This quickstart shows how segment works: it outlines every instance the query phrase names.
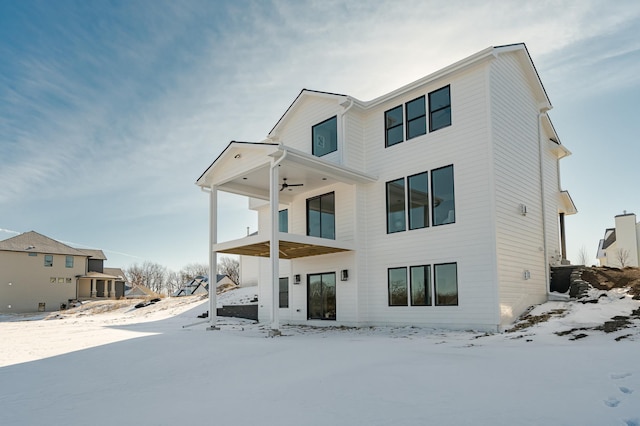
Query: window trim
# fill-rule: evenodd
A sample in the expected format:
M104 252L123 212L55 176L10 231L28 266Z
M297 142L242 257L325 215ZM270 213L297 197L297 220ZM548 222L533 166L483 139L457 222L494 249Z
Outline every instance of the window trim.
M331 239L336 240L336 216L335 197L335 191L331 191L331 192L312 197L306 199L306 225L307 231L305 235L320 238ZM322 237L322 198L329 195L333 195L334 202L333 221L333 238ZM320 199L320 226L319 224L320 232L320 236L310 235L309 208L309 202L316 199Z
M434 306L459 306L460 304L459 286L457 262L446 262L444 263L438 263L433 265L433 271L434 277L433 281L434 291L433 300ZM455 265L456 278L455 282L456 288L456 304L442 304L438 303L438 298L437 287L438 283L437 276L437 266L445 266L447 265Z
M422 95L405 103L405 109L404 107L406 126L405 133L405 137L407 141L414 138L425 135L428 132L426 119L427 107L427 103L425 95ZM423 100L424 111L425 111L423 115L420 115L410 119L408 111L409 109L409 104L410 104L421 99ZM414 136L409 136L410 124L420 119L424 119L424 133L421 133Z
M316 157L322 157L332 153L338 151L338 129L337 114L327 119L312 126L311 130L312 136L311 134L312 150L312 155ZM336 145L334 149L325 153L321 155L316 154L314 135L315 131L315 128L328 122L335 119L336 123Z
M404 119L405 121L403 103L384 112L385 140L385 148L387 148L404 142ZM390 112L395 110L400 109L401 118L400 123L390 127L388 126L387 117ZM392 144L389 144L389 131L398 127L403 127L401 132L402 138L401 140Z
M435 90L428 93L429 109L429 133L436 131L440 129L448 127L452 125L451 104L451 90L450 84ZM444 89L448 89L449 93L449 101L447 105L434 110L432 110L431 105L431 95ZM445 109L450 108L450 119L448 124L434 129L433 126L433 115L438 112L445 110Z
M431 222L430 205L430 171L428 170L426 171L407 176L406 181L406 191L405 198L407 215L407 222L408 222L406 227L409 231L417 229L429 228ZM412 227L411 204L411 188L410 186L411 178L416 177L422 175L426 175L427 181L427 195L425 208L427 213L427 217L424 226L416 227Z
M44 266L47 267L53 267L53 255L47 254L45 254L44 257Z
M65 267L68 268L73 268L74 266L74 256L68 255L66 255L65 260Z
M387 282L388 304L389 307L405 307L409 306L409 280L407 274L409 269L405 266L398 267L391 267L387 268ZM404 304L392 304L392 298L390 274L392 270L400 270L404 270L405 289L406 293L406 299Z

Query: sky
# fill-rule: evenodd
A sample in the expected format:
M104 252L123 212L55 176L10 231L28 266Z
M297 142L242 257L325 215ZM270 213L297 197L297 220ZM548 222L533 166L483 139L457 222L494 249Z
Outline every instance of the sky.
M461 332L411 327L379 327L353 328L283 326L281 338L265 338L270 326L242 319L218 317L219 331L211 331L196 316L206 310L206 302L189 297L169 298L139 310L131 307L137 301L93 301L76 309L26 317L0 313L0 425L180 425L383 426L463 425L532 426L547 425L640 426L640 369L638 362L640 319L631 317L629 327L607 333L595 328L613 317L628 317L640 304L619 288L606 292L592 290L587 298L598 303L576 301L543 303L530 312L538 320L548 314L549 319L510 333L488 334L470 331ZM258 290L251 287L220 294L222 304L239 300L233 293Z
M488 47L525 42L554 108L548 113L562 142L574 155L561 160L562 187L570 192L579 213L566 218L568 258L576 264L583 247L594 264L598 241L622 211L640 213L640 199L634 186L640 182L639 107L640 85L640 1L435 1L427 0L385 1L60 1L0 0L0 240L32 230L73 246L103 249L108 259L105 266L124 267L150 260L177 271L188 263L207 262L209 199L194 183L231 140L261 142L302 88L346 94L367 102ZM220 194L218 241L239 238L257 229L257 218L242 197Z

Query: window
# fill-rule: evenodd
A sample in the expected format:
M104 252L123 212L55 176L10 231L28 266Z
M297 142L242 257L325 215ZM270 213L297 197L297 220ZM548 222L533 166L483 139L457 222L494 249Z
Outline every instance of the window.
M407 140L421 135L426 134L426 122L425 101L425 97L421 95L421 97L411 101L406 104L406 111L407 123L406 136Z
M72 279L70 278L66 278L65 281L66 283L70 284L72 283Z
M307 292L308 296L307 305L308 319L332 320L336 320L336 277L335 273L323 273L321 274L311 274L307 276Z
M388 147L394 145L403 141L403 111L402 104L390 110L385 112L385 129L386 133L385 146Z
M47 267L52 267L53 265L53 255L45 255L44 258L44 266Z
M435 302L436 306L454 306L458 305L457 271L457 263L449 263L447 264L436 264L434 267L435 279Z
M337 117L335 116L327 120L312 127L312 154L319 157L335 151L337 150Z
M450 90L450 86L446 86L433 92L429 93L429 131L432 132L441 128L446 127L451 125L451 113Z
M288 231L288 209L283 210L279 211L279 232L287 233Z
M387 183L386 184L387 216L387 233L392 233L405 231L406 227L405 210L405 200L404 177Z
M422 266L412 266L410 269L411 304L413 306L429 306L432 304L431 289L430 265L424 265Z
M27 254L29 255L27 256L33 257L37 257L37 253L31 252Z
M50 283L55 283L57 282L57 278L55 277L50 277Z
M389 306L407 306L408 302L407 281L407 267L400 267L398 268L388 268L388 282L389 302Z
M287 276L283 278L279 278L279 308L289 308L289 280Z
M317 237L331 239L335 239L335 196L333 192L312 198L307 200L307 235Z
M58 277L57 282L59 283L63 283L65 282L65 278L63 277Z
M74 264L74 257L72 256L66 256L65 265L66 268L73 268Z
M426 227L429 225L428 192L428 172L418 174L408 177L409 213L409 229L412 230Z
M456 222L455 221L454 184L454 180L453 165L440 168L432 171L432 186L431 190L432 194L433 226Z

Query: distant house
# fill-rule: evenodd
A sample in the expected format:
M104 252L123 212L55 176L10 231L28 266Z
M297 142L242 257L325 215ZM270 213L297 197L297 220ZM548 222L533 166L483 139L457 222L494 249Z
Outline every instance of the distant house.
M102 267L106 256L101 250L94 250L74 248L36 232L30 231L0 242L0 312L15 312L55 311L68 304L69 300L78 299L109 298L119 298L123 296L125 279L121 271L115 268L111 269Z
M274 330L282 323L317 325L402 325L495 330L507 326L529 307L548 300L550 268L566 259L564 217L577 212L570 195L560 187L560 160L572 153L561 143L548 115L552 106L524 43L488 48L375 99L363 101L349 95L303 89L262 142L231 142L195 182L210 196L210 236L218 235L218 212L218 193L222 191L248 197L248 207L258 213L258 232L234 241L212 241L209 248L214 264L219 254L241 255L241 282L259 285L259 321L270 321Z
M640 264L640 223L636 223L636 215L633 213L626 213L615 216L615 227L606 229L604 236L599 242L597 254L597 258L601 266L621 267L626 266L638 267Z
M147 287L143 285L138 284L133 286L130 290L126 291L125 296L128 299L132 299L152 297L156 297L159 295Z

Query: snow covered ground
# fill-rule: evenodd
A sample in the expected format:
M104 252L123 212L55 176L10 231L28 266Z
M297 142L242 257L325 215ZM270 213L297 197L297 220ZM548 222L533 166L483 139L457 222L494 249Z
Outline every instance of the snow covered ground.
M0 425L327 425L640 425L640 318L631 316L626 328L611 332L593 329L614 316L629 316L640 304L619 291L592 293L599 303L551 302L533 309L529 321L533 325L511 333L488 335L472 332L451 332L418 328L375 327L362 329L282 327L283 337L267 338L268 326L229 318L219 318L220 331L207 331L196 316L207 310L207 301L193 297L168 299L139 310L121 301L100 309L91 304L58 315L0 316ZM220 296L220 300L247 299L243 288Z

